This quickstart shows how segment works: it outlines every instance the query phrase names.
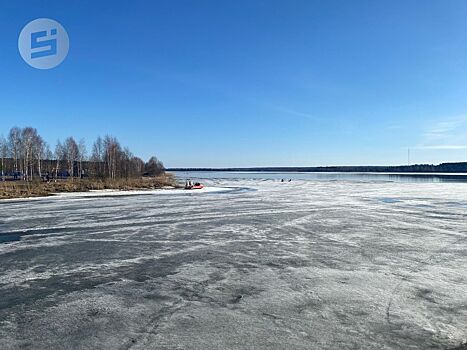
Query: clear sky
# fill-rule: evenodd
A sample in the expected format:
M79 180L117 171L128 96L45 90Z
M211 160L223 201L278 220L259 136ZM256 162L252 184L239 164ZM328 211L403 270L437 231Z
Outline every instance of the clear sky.
M146 158L155 153L168 167L360 165L406 164L408 147L415 163L437 163L447 161L467 161L467 1L349 0L271 0L59 1L16 1L1 1L0 10L0 133L6 134L11 126L34 126L53 148L56 140L72 135L91 144L98 135L112 134L136 154ZM55 19L67 30L70 40L70 52L62 65L50 70L37 70L27 65L18 54L18 35L26 23L40 17Z

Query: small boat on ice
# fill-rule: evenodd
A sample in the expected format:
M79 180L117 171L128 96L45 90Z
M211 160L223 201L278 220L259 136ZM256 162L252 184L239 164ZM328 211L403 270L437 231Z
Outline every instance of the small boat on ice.
M202 183L197 182L193 184L192 185L191 181L187 181L185 185L185 189L187 190L196 189L201 189L205 187L201 184Z

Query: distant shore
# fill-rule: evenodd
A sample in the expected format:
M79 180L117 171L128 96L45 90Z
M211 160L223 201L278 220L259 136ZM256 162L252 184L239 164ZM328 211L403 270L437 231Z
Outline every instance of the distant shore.
M442 163L438 165L428 164L401 165L397 166L328 166L306 167L244 167L214 168L202 167L196 168L169 168L168 171L206 171L229 172L344 172L367 173L460 173L467 173L467 162L457 162L455 163Z
M168 173L154 177L147 177L124 179L72 179L52 181L48 182L34 181L30 182L26 181L10 181L0 182L0 199L8 199L50 196L59 193L82 192L87 192L95 190L117 190L124 191L161 189L167 187L175 188L179 187L174 176Z

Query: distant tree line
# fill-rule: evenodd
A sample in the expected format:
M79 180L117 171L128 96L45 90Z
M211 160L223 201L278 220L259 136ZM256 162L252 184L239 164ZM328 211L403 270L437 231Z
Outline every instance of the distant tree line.
M261 167L239 168L173 168L167 170L171 171L239 171L262 172L266 171L271 172L374 172L379 173L383 172L392 173L467 173L467 162L458 162L456 163L443 163L438 165L428 164L423 164L399 166L339 166L317 167Z
M93 144L91 152L89 154L84 139L77 141L72 137L66 138L62 143L59 139L53 151L39 134L35 128L29 127L22 128L12 127L7 136L0 136L0 180L14 179L30 181L35 178L64 178L87 177L107 179L133 178L144 176L157 176L165 172L163 164L154 156L146 162L131 153L127 147L122 147L118 140L113 136L98 137Z

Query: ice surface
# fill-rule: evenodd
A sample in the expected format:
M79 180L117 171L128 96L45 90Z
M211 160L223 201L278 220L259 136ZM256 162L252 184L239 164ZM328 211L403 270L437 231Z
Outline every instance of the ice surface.
M63 195L30 201L0 201L0 237L20 237L0 244L0 349L335 349L453 349L467 340L467 183L409 183L330 181L292 181L212 180L204 191L114 192Z

